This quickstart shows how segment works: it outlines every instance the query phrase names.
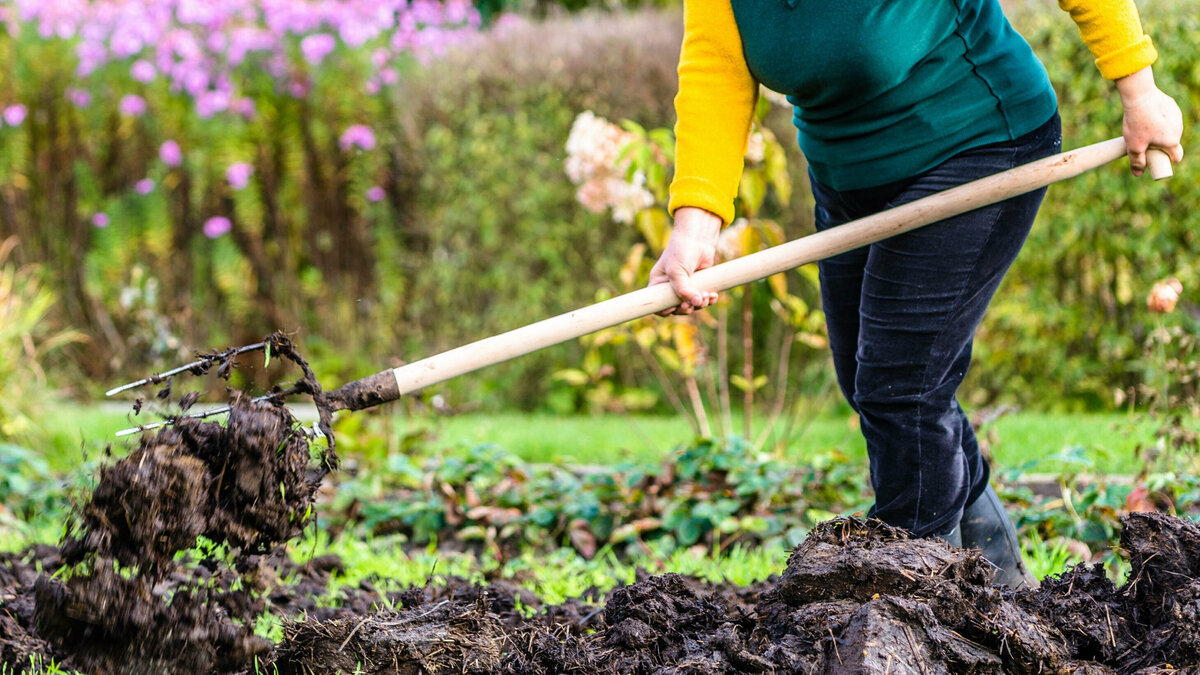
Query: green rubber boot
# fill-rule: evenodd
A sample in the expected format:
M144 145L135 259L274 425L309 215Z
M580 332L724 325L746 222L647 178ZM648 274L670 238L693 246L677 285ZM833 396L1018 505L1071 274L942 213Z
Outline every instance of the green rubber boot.
M957 548L961 548L963 545L961 530L961 524L956 526L949 533L941 534L929 535L933 538L941 540L953 547Z
M995 585L1005 585L1015 588L1037 588L1038 582L1029 571L1022 558L1019 543L1014 526L994 489L989 485L976 501L966 508L960 523L963 547L981 549L984 558L1000 570L994 581Z

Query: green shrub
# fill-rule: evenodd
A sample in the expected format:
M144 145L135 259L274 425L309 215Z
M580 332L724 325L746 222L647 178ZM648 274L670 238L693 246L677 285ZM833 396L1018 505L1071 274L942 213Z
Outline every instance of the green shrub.
M1174 179L1158 184L1131 176L1123 160L1051 188L1030 238L980 330L975 366L963 391L974 404L1000 399L1046 407L1099 409L1113 405L1113 391L1140 382L1142 346L1153 324L1144 300L1153 283L1164 277L1177 276L1185 287L1183 312L1175 314L1194 332L1197 327L1189 295L1200 283L1193 252L1196 246L1196 213L1200 211L1200 166L1193 155L1176 168ZM1043 60L1057 91L1064 130L1064 148L1078 147L1121 134L1121 106L1113 85L1101 78L1067 14L1028 3L1012 10L1013 20ZM1200 18L1193 3L1159 0L1140 3L1144 24L1161 52L1154 69L1159 86L1178 100L1185 117L1185 143L1200 126Z
M402 287L380 291L403 294L396 322L408 356L416 358L591 303L598 289L612 286L635 231L587 211L575 201L575 189L564 175L565 143L575 114L588 108L617 119L632 118L670 124L680 30L677 17L650 14L633 16L601 16L514 26L470 51L448 56L413 78L402 95L401 121L405 129L414 207L401 225L407 245L398 251L400 264L388 278L403 279ZM578 348L570 343L446 385L460 398L479 398L483 392L501 392L489 404L540 405L552 372L573 360Z
M8 260L17 242L15 236L0 242L0 393L0 447L7 441L26 442L42 437L36 421L50 393L42 363L49 353L69 342L78 340L80 336L75 332L52 329L48 316L57 299L55 293L42 283L39 268L31 265L18 266ZM4 497L4 481L0 481L0 498ZM14 453L17 446L8 446Z

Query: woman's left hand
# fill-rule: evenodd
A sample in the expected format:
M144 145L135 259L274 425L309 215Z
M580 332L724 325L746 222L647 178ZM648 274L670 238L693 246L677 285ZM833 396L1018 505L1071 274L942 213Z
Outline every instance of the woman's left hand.
M1146 169L1146 150L1152 147L1164 151L1174 163L1182 161L1184 154L1181 141L1183 127L1181 110L1175 100L1157 88L1151 68L1147 67L1115 82L1121 97L1124 112L1123 133L1127 146L1132 173L1139 177Z

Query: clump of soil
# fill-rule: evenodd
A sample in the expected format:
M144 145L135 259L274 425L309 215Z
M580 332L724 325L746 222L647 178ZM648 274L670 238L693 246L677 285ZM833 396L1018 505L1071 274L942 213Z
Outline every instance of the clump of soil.
M227 426L185 417L154 434L143 438L138 447L122 460L103 469L90 501L83 506L77 527L62 546L67 562L76 562L89 553L113 558L122 564L153 573L172 566L175 553L192 547L199 536L251 552L264 551L299 534L308 514L318 483L309 477L309 441L295 419L284 407L239 398L232 404Z
M298 535L307 519L319 481L311 475L309 441L285 407L238 398L232 405L227 425L186 418L143 438L138 447L125 458L103 469L90 500L84 505L60 552L69 567L65 580L42 577L35 585L36 610L33 617L39 635L60 649L70 649L76 662L95 671L203 672L236 668L270 652L270 643L253 635L254 620L265 607L253 585L214 559L200 573L183 571L176 555L195 546L201 535L216 545L229 545L242 562Z

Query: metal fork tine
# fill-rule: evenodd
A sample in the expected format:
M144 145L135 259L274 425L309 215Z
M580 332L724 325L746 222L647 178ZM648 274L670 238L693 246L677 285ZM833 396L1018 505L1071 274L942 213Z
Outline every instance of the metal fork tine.
M215 360L215 358L203 358L173 369L149 376L140 380L111 389L105 393L106 398L116 394L148 384L159 382L163 379L189 370L199 365ZM216 358L227 359L251 351L262 350L266 345L265 341L236 348L226 356L220 354Z
M187 418L196 419L201 419L230 412L231 407L229 405L198 413L187 414L164 420L121 430L115 433L115 437L123 437L173 424L179 419ZM293 392L288 390L262 395L251 400L256 403L286 396Z

